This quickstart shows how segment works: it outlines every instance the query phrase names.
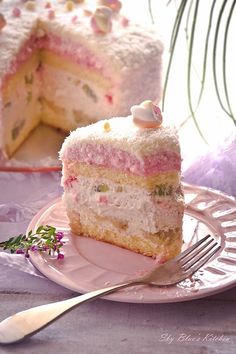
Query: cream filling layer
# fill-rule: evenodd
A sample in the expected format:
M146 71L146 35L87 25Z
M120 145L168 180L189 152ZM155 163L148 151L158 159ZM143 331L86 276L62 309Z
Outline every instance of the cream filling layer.
M166 231L173 228L181 227L182 223L183 205L183 201L178 199L176 195L171 196L161 197L152 195L144 189L132 187L127 185L123 186L114 183L108 180L100 179L86 178L80 177L79 180L75 180L66 189L64 199L68 209L73 210L80 215L85 209L91 211L97 215L103 217L120 220L125 225L124 229L127 235L133 235L147 232L154 234L161 230ZM100 186L105 186L106 191L98 191Z
M108 91L106 91L97 84L88 80L80 78L80 77L63 70L54 67L50 65L44 64L43 67L43 89L42 96L48 101L59 107L63 107L63 119L67 119L72 126L77 127L81 122L80 116L82 112L86 112L86 115L90 117L94 120L101 118L100 116L101 112L108 114L110 106L108 104L105 96Z

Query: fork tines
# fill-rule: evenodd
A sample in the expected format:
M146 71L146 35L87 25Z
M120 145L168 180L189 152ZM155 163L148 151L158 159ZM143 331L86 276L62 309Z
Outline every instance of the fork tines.
M180 254L176 259L180 264L184 271L188 272L190 274L194 273L206 263L221 247L215 240L211 235L207 235L185 251Z

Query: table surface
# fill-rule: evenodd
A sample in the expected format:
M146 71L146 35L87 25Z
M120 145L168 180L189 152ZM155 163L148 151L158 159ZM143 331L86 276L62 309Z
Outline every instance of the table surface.
M0 346L0 353L50 353L64 352L69 354L80 353L132 353L175 353L236 353L236 318L235 314L236 296L236 287L216 295L188 302L160 304L137 304L116 302L99 299L76 308L31 338L17 345ZM14 173L0 172L0 179L1 198L0 203L0 240L4 240L11 236L25 231L31 219L45 204L62 194L60 183L60 172L34 173ZM35 306L69 298L77 294L55 284L38 273L33 268L24 268L25 258L21 255L15 255L15 259L9 254L4 253L5 258L0 258L0 308L1 320L19 311Z

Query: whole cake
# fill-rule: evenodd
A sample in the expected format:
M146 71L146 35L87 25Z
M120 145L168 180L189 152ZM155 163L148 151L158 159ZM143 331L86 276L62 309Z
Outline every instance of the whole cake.
M162 116L158 107L150 101L146 101L131 108L132 115L127 117L118 117L105 120L77 129L70 134L63 143L60 155L63 165L63 171L62 184L64 188L64 200L72 231L77 234L108 242L145 255L155 257L162 263L180 253L182 242L182 223L184 208L184 202L181 184L181 159L179 143L175 128L161 125Z
M121 3L117 0L84 1L78 0L71 1L55 0L48 1L40 0L29 1L17 0L2 0L0 6L0 150L10 157L32 130L41 122L69 132L79 126L87 125L100 119L118 115L127 115L130 106L139 102L147 96L158 101L161 96L161 59L163 48L155 30L146 28L140 25L132 23L120 13Z

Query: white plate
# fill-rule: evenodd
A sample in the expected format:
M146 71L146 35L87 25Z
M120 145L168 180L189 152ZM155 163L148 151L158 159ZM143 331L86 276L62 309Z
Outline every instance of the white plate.
M137 286L125 289L104 297L110 300L137 303L161 303L185 301L200 298L220 292L236 285L236 203L234 198L210 189L185 185L186 213L185 211L183 233L184 243L183 248L187 247L210 232L223 247L191 280L187 280L175 286L162 288L147 286ZM54 226L65 233L63 251L65 256L64 260L54 259L43 253L32 253L31 260L35 267L51 280L64 287L80 293L84 293L126 280L152 268L155 264L155 260L109 244L84 237L75 236L70 231L66 214L61 199L57 199L41 210L33 219L29 225L28 230L35 229L40 225L47 224Z

